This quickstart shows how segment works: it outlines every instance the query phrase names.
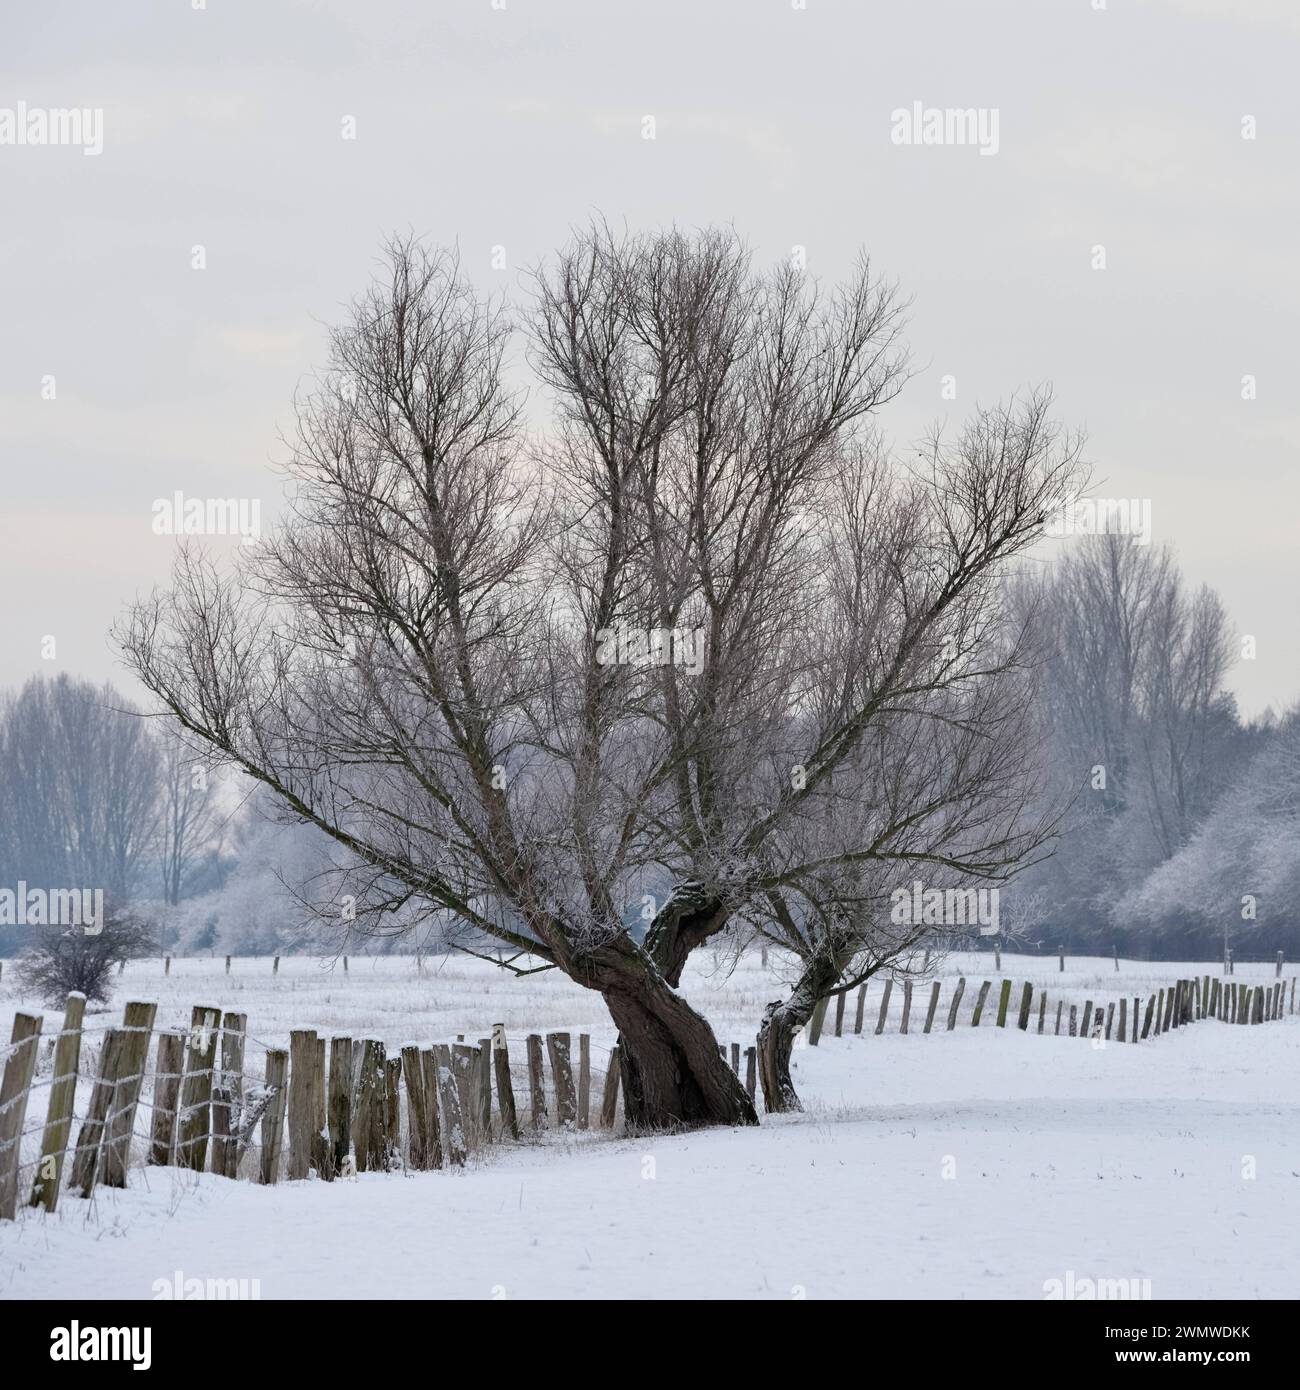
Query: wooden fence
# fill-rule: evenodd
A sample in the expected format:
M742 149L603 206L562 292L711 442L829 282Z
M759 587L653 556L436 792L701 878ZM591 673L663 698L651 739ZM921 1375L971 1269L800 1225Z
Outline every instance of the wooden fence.
M1272 1022L1296 1011L1296 976L1255 986L1205 975L1178 981L1148 996L1142 1009L1142 996L1133 996L1131 1014L1128 995L1102 1005L1085 999L1081 1017L1078 1004L1057 999L1053 1027L1049 1027L1049 992L1024 981L1017 996L1011 979L1001 980L996 1003L996 1026L1005 1028L1009 1015L1021 1030L1134 1042L1207 1018L1242 1025ZM821 1001L809 1024L808 1043L819 1044L832 997L835 1001L834 1035L843 1035L847 990ZM960 1008L966 989L966 977L959 977L952 991L946 1018L946 1032L958 1028ZM931 980L922 1033L931 1033L939 1010L942 983ZM985 979L979 988L968 1021L971 1026L980 1027L994 982ZM884 1033L895 983L889 976L884 980L875 1033ZM904 978L900 1034L911 1030L914 980ZM858 988L853 1033L863 1033L868 986L864 983Z
M189 1029L155 1029L155 1003L128 1002L120 1025L87 1026L84 996L69 995L61 1030L45 1042L49 1073L39 1063L42 1017L17 1013L0 1083L0 1219L14 1219L20 1202L54 1211L62 1191L89 1198L97 1185L125 1187L134 1140L136 1161L267 1183L312 1176L327 1181L365 1171L401 1169L431 1170L464 1166L468 1155L550 1129L614 1128L618 1113L620 1066L617 1045L606 1053L600 1105L592 1107L590 1036L579 1033L576 1060L570 1033L528 1034L512 1049L504 1026L496 1023L487 1036L425 1045L409 1043L389 1055L383 1041L293 1030L287 1049L265 1046L249 1035L245 1015L202 1005L193 1007ZM44 1119L27 1127L28 1098L40 1089L49 1089ZM245 1067L250 1047L263 1055L260 1077ZM755 1052L747 1050L749 1094L755 1093ZM23 1162L23 1140L33 1152L39 1134L39 1155ZM740 1048L731 1044L731 1065L739 1071ZM88 1083L78 1112L78 1080ZM527 1060L516 1066L520 1042Z

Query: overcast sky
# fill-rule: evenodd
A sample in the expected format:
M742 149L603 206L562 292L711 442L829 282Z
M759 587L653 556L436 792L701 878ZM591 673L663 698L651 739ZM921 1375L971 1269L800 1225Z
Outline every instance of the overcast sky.
M44 1L6 9L0 56L0 108L102 108L104 149L0 144L0 594L0 686L60 669L129 684L105 633L126 600L166 576L176 541L152 534L153 500L173 495L258 498L272 515L280 485L270 470L295 386L323 357L323 326L368 279L382 235L396 228L455 243L481 285L519 292L518 273L596 211L633 227L732 222L767 261L804 246L810 271L833 281L862 248L915 299L909 336L921 370L882 423L905 446L933 420L1050 379L1065 420L1087 428L1101 495L1151 499L1153 540L1173 542L1188 579L1214 585L1259 652L1230 678L1247 714L1300 697L1300 404L1297 400L1300 195L1300 6L1293 0L1085 0L866 4L858 0L640 0L427 0L423 3L188 0ZM996 113L998 150L894 143L892 112L918 104Z

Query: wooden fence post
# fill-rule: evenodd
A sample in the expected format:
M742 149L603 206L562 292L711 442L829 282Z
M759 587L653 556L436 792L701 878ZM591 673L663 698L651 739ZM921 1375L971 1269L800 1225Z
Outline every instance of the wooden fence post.
M602 1096L601 1117L602 1128L611 1129L615 1126L616 1109L621 1068L620 1044L616 1043L611 1051L606 1071Z
M457 1167L464 1166L466 1159L466 1142L458 1088L455 1081L451 1051L449 1045L439 1044L434 1049L437 1061L438 1085L442 1103L444 1148L449 1166Z
M401 1059L406 1089L408 1121L408 1155L411 1168L417 1171L427 1170L429 1163L427 1148L428 1123L425 1108L426 1102L423 1074L423 1065L420 1050L416 1043L407 1043L401 1049Z
M582 1032L579 1036L579 1062L577 1122L579 1129L584 1130L589 1127L590 1093L590 1035Z
M490 1037L478 1041L474 1070L474 1083L477 1106L476 1121L483 1145L492 1142L492 1092L491 1085L492 1073L491 1042Z
M1275 973L1275 978L1281 978L1284 961L1284 950L1278 950L1276 954Z
M884 991L877 1024L874 1032L878 1035L883 1033L888 1013L889 1004L893 983L892 977L887 977L884 983Z
M1063 973L1065 969L1065 949L1063 945L1058 948L1059 962L1059 972Z
M347 1173L352 1140L353 1081L355 1066L355 1046L351 1036L337 1035L331 1038L328 1102L328 1128L332 1154L332 1168L337 1173Z
M223 1015L221 1041L221 1068L223 1084L231 1091L232 1112L237 1116L243 1108L245 1047L247 1026L247 1017L244 1013L228 1011Z
M11 1050L7 1056L0 1088L0 1219L16 1219L18 1182L21 1159L21 1141L43 1021L42 1016L15 1013L11 1036Z
M57 1040L53 1065L54 1072L43 1133L41 1157L30 1199L30 1206L42 1206L52 1213L56 1208L66 1149L71 1126L78 1074L81 1034L86 998L82 992L73 992L67 996L63 1025ZM3 1170L6 1150L0 1150L0 1170ZM0 1111L0 1125L7 1111Z
M307 1179L311 1167L313 1127L315 1109L312 1085L316 1052L317 1035L314 1030L293 1030L290 1034L290 1061L288 1107L289 1160L287 1174L290 1181Z
M1123 995L1119 1001L1118 1040L1122 1042L1126 1041L1127 1029L1127 997Z
M932 984L931 995L924 1027L924 1033L928 1035L931 1031L939 999L941 986L939 981L935 980Z
M818 1046L826 1014L829 1004L829 997L823 997L815 1004L810 1023L809 1040L809 1046Z
M1059 1036L1061 1032L1062 1017L1064 1001L1058 1001L1055 1022L1055 1036Z
M842 1034L846 1002L846 994L842 989L836 997L835 1026L835 1037L840 1038Z
M1077 1006L1071 1003L1069 1013L1069 1036L1073 1037L1077 1036Z
M1023 986L1018 1022L1018 1026L1021 1031L1027 1031L1029 1024L1032 1005L1032 985L1026 981Z
M854 1031L855 1035L860 1035L863 1029L865 1006L867 990L867 986L865 982L860 985L857 996Z
M211 1098L212 1136L212 1170L214 1174L225 1175L229 1151L233 1146L231 1139L231 1092L227 1086L219 1084L214 1085Z
M950 1005L947 1023L947 1030L951 1031L955 1028L961 999L964 992L966 982L964 977L960 976Z
M1105 1023L1104 1036L1108 1041L1111 1037L1115 1006L1113 1002L1108 1003L1105 1018Z
M427 1161L430 1169L439 1170L443 1167L443 1150L440 1117L440 1090L438 1078L439 1071L436 1053L433 1048L422 1050L421 1059L425 1098L426 1137L425 1142Z
M225 955L225 973L228 977L231 972L231 955Z
M277 976L279 971L280 959L278 955L273 958L273 976Z
M261 1141L260 1170L261 1182L267 1185L276 1184L279 1174L279 1163L286 1112L289 1055L285 1050L273 1049L266 1053L264 1085L273 1095L261 1119Z
M994 946L995 960L995 971L1000 973L1001 969L1001 956L1000 943L995 942Z
M385 1168L390 1169L400 1164L400 1084L402 1065L400 1055L391 1058L385 1057L384 1124L384 1136L383 1147Z
M196 1171L203 1171L206 1164L210 1118L209 1111L221 1011L215 1007L195 1006L192 1012L191 1030L188 1040L180 1106L177 1160L179 1166Z
M109 1112L119 1068L119 1062L124 1036L120 1029L111 1028L106 1031L101 1049L98 1073L88 1106L87 1115L80 1129L74 1154L71 1183L85 1197L90 1197L94 1188L99 1161L100 1144L106 1118Z
M983 1011L991 986L991 982L986 980L982 983L972 1015L972 1027L979 1027Z
M547 1049L551 1067L556 1099L557 1124L559 1128L571 1127L576 1117L576 1101L570 1057L571 1037L566 1033L548 1033L546 1037Z
M907 1035L910 1016L912 999L913 984L912 979L908 978L903 981L904 1000L900 1031L901 1035Z
M492 1030L492 1042L498 1101L503 1123L503 1129L514 1141L519 1139L519 1129L511 1074L506 1031L503 1023L494 1023ZM589 1037L583 1034L584 1048L589 1066Z
M1119 973L1119 961L1117 945L1113 945L1114 967L1116 973Z
M530 1089L530 1117L532 1130L539 1131L548 1126L542 1054L542 1040L539 1034L528 1034L526 1043Z
M1086 1037L1090 1036L1090 1025L1093 1009L1093 1005L1091 1000L1086 1000L1082 1021L1082 1025L1080 1031L1080 1035Z
M164 971L165 977L170 975L171 959L170 955L165 956L165 969Z
M479 1132L479 1109L474 1092L475 1050L462 1042L451 1046L452 1072L455 1082L465 1143L467 1150L477 1150L482 1146L483 1140Z
M997 1018L996 1022L999 1028L1004 1028L1011 994L1011 982L1008 978L1001 982Z
M156 1003L132 1002L125 1006L123 1027L124 1037L118 1078L115 1087L104 1139L102 1184L118 1188L125 1188L136 1111L148 1057L150 1040L156 1012Z
M756 1047L752 1046L745 1049L746 1071L746 1090L751 1101L755 1100L756 1090Z
M1149 996L1140 1038L1144 1040L1148 1037L1151 1027L1156 1000L1156 995Z
M1037 1031L1040 1036L1044 1033L1046 1016L1047 997L1045 990L1040 995L1038 1026Z

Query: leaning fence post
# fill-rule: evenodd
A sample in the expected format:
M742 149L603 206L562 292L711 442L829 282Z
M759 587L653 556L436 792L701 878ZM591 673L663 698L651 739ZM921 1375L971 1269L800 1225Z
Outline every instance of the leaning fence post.
M506 1030L503 1023L494 1023L492 1029L492 1043L498 1102L504 1129L515 1141L520 1137L510 1067ZM589 1035L583 1035L584 1061L588 1070L587 1085L589 1092Z
M809 1040L809 1046L817 1046L819 1043L825 1017L829 1004L829 996L819 999L815 1004L810 1023Z
M1148 1036L1150 1032L1156 1000L1156 995L1149 996L1141 1033L1141 1037L1144 1041Z
M1005 1027L1007 1013L1011 992L1011 982L1008 978L1001 982L997 1019L997 1026L1001 1028Z
M1018 1022L1018 1026L1021 1031L1028 1031L1032 1004L1032 985L1026 981L1022 988L1022 994Z
M904 1000L900 1031L901 1035L907 1035L911 1009L913 984L912 980L908 978L903 981Z
M40 1016L16 1012L12 1028L11 1046L0 1085L0 1219L15 1219L22 1135L43 1020Z
M1037 1031L1040 1036L1044 1033L1046 1014L1047 998L1046 993L1044 990L1040 995L1038 1026Z
M950 1005L947 1023L947 1030L952 1031L956 1025L960 1003L965 987L966 982L964 977L960 976Z
M1118 1041L1122 1042L1126 1041L1127 1031L1127 997L1123 995L1119 1001L1118 1033L1117 1033Z
M124 1038L118 1079L114 1091L104 1142L102 1184L118 1188L125 1187L135 1115L148 1056L149 1044L156 1012L156 1003L133 1002L127 1004L124 1013Z
M884 991L877 1024L874 1032L878 1035L883 1033L888 1013L890 997L892 991L893 981L892 977L887 977L884 983Z
M570 1057L571 1037L566 1033L548 1033L546 1037L547 1049L551 1067L556 1099L557 1125L561 1128L571 1127L576 1117L576 1101Z
M842 1037L846 1000L846 993L842 989L836 997L835 1026L834 1024L836 1038Z
M867 986L865 982L860 985L858 992L856 1006L854 1031L855 1035L860 1035L863 1028Z
M620 1057L620 1044L616 1043L611 1051L605 1077L602 1097L601 1122L603 1128L612 1129L615 1123L619 1081L621 1068Z
M195 1006L192 1012L191 1030L189 1035L181 1100L177 1160L179 1166L197 1171L203 1171L207 1156L209 1125L209 1109L221 1011L213 1007Z
M272 1094L270 1102L262 1117L261 1130L260 1176L263 1184L269 1185L277 1183L286 1110L289 1055L286 1050L272 1049L266 1055L264 1084Z
M1078 1035L1077 1022L1077 1006L1071 1003L1069 1013L1069 1036L1074 1037Z
M979 1027L983 1011L991 986L991 982L986 980L982 983L972 1015L972 1027Z
M119 1059L124 1036L120 1029L111 1028L106 1031L101 1049L98 1074L91 1096L86 1117L78 1134L71 1181L83 1197L90 1197L93 1191L99 1162L100 1144L106 1118L109 1113L119 1067Z
M51 1213L56 1207L73 1111L78 1074L81 1035L86 999L84 993L74 992L67 997L63 1025L58 1037L54 1059L54 1073L43 1134L41 1158L31 1194L30 1206L42 1206ZM0 1149L0 1167L3 1167L4 1153ZM0 1119L7 1112L0 1110Z
M941 986L939 981L935 980L932 984L931 995L924 1027L924 1034L930 1034L939 999Z
M1055 1022L1055 1036L1059 1036L1061 1032L1062 1016L1064 1001L1058 1001Z
M1091 1000L1086 1000L1080 1031L1080 1035L1086 1037L1090 1036L1090 1026L1093 1010L1093 1005Z

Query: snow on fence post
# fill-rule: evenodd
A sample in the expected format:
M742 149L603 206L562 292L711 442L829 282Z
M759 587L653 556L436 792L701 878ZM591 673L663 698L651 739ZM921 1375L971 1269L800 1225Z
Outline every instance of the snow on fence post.
M394 1057L385 1057L383 1114L384 1120L383 1167L386 1172L400 1162L401 1150L400 1086L402 1067L401 1059L399 1055Z
M466 1158L466 1143L458 1089L455 1081L451 1048L441 1043L434 1048L437 1062L438 1088L442 1104L444 1145L449 1166L463 1166Z
M338 1035L331 1038L327 1109L329 1137L332 1155L332 1168L337 1173L347 1173L348 1157L352 1142L353 1081L355 1064L355 1047L351 1036Z
M829 996L819 999L815 1005L810 1022L809 1045L818 1046L829 1004Z
M1021 1031L1027 1031L1029 1024L1032 1005L1032 987L1029 982L1025 982L1022 988L1022 992L1018 1022L1018 1026Z
M498 1102L503 1124L503 1133L508 1133L511 1139L516 1140L520 1137L511 1075L506 1032L504 1023L494 1023L492 1029L492 1042Z
M746 1073L745 1083L747 1092L751 1102L755 1099L756 1091L756 1045L745 1049Z
M590 1035L585 1033L579 1033L578 1107L577 1118L578 1128L584 1130L589 1129L590 1101ZM738 1070L738 1044L732 1043L732 1071Z
M1078 1035L1077 1021L1077 1006L1071 1003L1069 1013L1069 1036L1074 1037Z
M406 1089L408 1121L408 1157L411 1168L417 1171L428 1169L426 1102L421 1054L418 1045L412 1042L401 1047L401 1058Z
M480 1039L478 1043L475 1071L475 1091L477 1106L477 1122L482 1144L486 1145L492 1141L492 1089L491 1084L492 1074L491 1037Z
M558 1128L570 1128L576 1119L576 1097L570 1059L571 1039L569 1033L556 1033L546 1034L547 1050L551 1068L556 1100L556 1119Z
M527 1035L526 1044L529 1074L530 1094L530 1116L532 1130L539 1131L548 1127L548 1118L545 1092L541 1036L535 1033Z
M842 990L836 995L835 1030L835 1037L842 1037L846 1000L846 993Z
M317 1036L314 1030L299 1029L290 1032L290 1064L287 1115L289 1142L289 1157L287 1176L290 1181L307 1179L311 1166L314 1107L311 1093Z
M473 1082L476 1057L475 1049L461 1042L451 1046L452 1072L455 1083L466 1150L478 1150L481 1141L477 1131L478 1108L475 1102Z
M106 1031L100 1054L98 1074L91 1096L86 1117L78 1135L71 1181L83 1197L90 1197L94 1187L99 1160L100 1143L115 1087L123 1035L120 1029L111 1028Z
M58 1037L53 1064L54 1072L43 1133L41 1157L30 1199L30 1206L42 1206L49 1212L55 1211L72 1118L78 1071L82 1027L86 998L83 993L73 992L67 996L63 1025ZM4 1151L0 1151L0 1165L4 1164Z
M601 1110L601 1124L603 1128L613 1129L616 1118L616 1110L621 1069L621 1053L620 1044L616 1043L611 1050L604 1081ZM754 1050L749 1049L751 1057Z
M195 1006L192 1011L191 1028L187 1043L185 1067L180 1106L177 1160L179 1166L196 1171L204 1171L207 1156L209 1125L209 1109L221 1011L211 1006Z
M41 1016L16 1012L11 1033L11 1050L7 1058L0 1087L0 1219L14 1220L16 1216L18 1182L21 1154L21 1140L43 1021Z
M972 1015L972 1027L979 1027L982 1014L991 986L991 982L986 980L982 983Z
M129 1002L124 1011L123 1040L118 1080L115 1086L104 1144L102 1184L118 1188L125 1188L136 1111L149 1051L149 1046L157 1005L150 1002Z
M221 1068L223 1084L230 1090L233 1115L238 1116L243 1107L245 1045L247 1028L247 1016L238 1012L225 1012L222 1021L221 1048Z
M900 1031L900 1035L906 1035L908 1031L912 1001L913 981L909 978L903 981L904 1000Z
M442 1168L442 1127L437 1114L441 1108L441 1089L438 1085L438 1055L434 1048L428 1047L420 1054L420 1069L424 1076L424 1149L430 1168Z
M889 1004L893 983L892 977L887 977L884 983L883 997L875 1030L876 1036L883 1033L888 1013Z
M288 1052L273 1048L266 1053L264 1084L272 1093L270 1101L262 1116L261 1129L260 1177L263 1184L271 1185L277 1182L279 1174L279 1163L286 1113L288 1070Z
M964 977L960 976L950 1005L947 1023L947 1030L952 1031L956 1025L960 1003L965 987L966 982Z
M924 1027L924 1034L930 1034L939 999L941 986L939 981L935 980L932 984L931 995Z
M1010 999L1012 984L1009 979L1005 979L1001 982L997 1018L997 1026L1001 1028L1005 1027L1007 1013Z

